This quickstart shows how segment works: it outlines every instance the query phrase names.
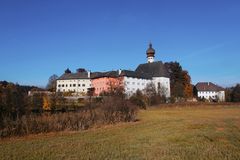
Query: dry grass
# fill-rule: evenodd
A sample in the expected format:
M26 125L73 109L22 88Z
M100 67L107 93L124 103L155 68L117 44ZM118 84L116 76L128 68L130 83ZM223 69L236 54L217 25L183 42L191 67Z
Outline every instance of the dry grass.
M49 134L4 140L0 144L0 159L171 159L175 160L179 159L200 160L217 159L221 160L228 159L240 159L240 107L236 106L197 106L176 107L172 106L171 108L152 108L145 111L141 111L138 116L139 121L134 123L129 123L114 125L102 128L96 128L81 132L67 132L55 134Z

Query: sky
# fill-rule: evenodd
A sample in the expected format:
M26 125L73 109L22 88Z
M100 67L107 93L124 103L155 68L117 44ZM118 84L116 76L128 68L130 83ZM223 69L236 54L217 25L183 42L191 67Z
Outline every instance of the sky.
M188 71L191 76L193 84L204 81L210 81L219 85L226 86L230 86L240 82L240 0L234 0L118 0L0 0L0 80L5 80L20 84L29 85L46 86L49 77L54 74L61 76L67 67L74 72L78 68L85 68L91 71L105 71L121 69L129 69L134 70L140 63L146 63L146 52L149 42L152 42L153 47L156 51L155 60L166 62L177 61L182 65L183 69Z

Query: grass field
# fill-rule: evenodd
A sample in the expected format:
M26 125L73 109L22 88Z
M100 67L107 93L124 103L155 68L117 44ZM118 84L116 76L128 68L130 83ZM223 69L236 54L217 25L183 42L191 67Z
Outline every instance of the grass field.
M223 107L211 106L203 107L167 108L152 108L138 113L138 117L139 121L135 122L102 127L103 128L95 128L82 132L64 132L62 133L31 136L20 138L5 139L0 142L0 159L72 159L94 159L98 160L103 159L169 159L177 160L179 159L200 160L218 159L221 160L240 159L240 107L236 107L227 106Z

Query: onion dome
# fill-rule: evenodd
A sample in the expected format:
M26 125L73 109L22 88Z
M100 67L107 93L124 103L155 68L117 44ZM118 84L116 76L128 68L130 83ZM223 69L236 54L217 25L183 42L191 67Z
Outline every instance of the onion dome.
M155 53L155 51L152 47L152 44L150 42L149 47L146 52L148 58L149 57L154 57Z

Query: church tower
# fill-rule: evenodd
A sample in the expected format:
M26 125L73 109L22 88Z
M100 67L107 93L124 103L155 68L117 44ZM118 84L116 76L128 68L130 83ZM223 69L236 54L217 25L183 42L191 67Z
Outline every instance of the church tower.
M154 61L154 56L155 58L154 54L155 56L155 51L152 47L152 45L150 42L149 47L146 52L147 56L147 62L149 63L153 63Z

